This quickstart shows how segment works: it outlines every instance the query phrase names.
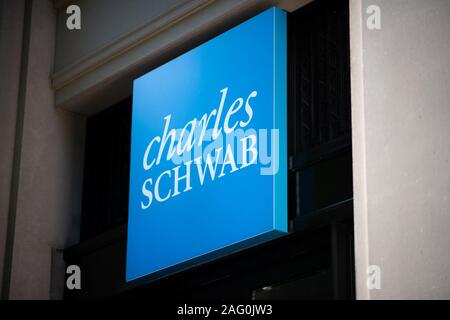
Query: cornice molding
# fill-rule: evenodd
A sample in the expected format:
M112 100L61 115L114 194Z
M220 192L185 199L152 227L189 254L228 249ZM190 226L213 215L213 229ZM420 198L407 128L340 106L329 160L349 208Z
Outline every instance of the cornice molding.
M274 5L285 10L290 11L313 0L185 0L156 17L139 26L79 59L75 62L55 71L51 78L55 93L55 107L84 115L92 115L130 95L132 91L132 83L135 78L165 62L168 57L175 57L192 48L191 44L199 44L258 13Z
M52 76L52 82L53 86L57 91L87 73L91 72L111 60L123 54L143 42L157 35L168 28L214 2L216 0L186 0L175 5L159 15L144 23L138 27L116 38L105 45L98 48L89 54L79 59L71 64L56 72ZM55 7L57 3L62 6L70 2L70 0L55 0Z

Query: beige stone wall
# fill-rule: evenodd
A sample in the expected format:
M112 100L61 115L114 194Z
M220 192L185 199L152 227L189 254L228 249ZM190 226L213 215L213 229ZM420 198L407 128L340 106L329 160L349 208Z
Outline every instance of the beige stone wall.
M52 1L32 1L31 26L28 41L29 51L25 58L27 63L22 65L22 74L25 78L19 91L14 84L17 80L18 71L17 59L9 58L10 81L3 86L3 76L1 89L11 87L10 96L1 96L2 102L2 136L1 147L9 151L1 154L6 160L2 161L1 210L1 245L4 240L5 219L3 199L7 199L9 181L3 181L3 173L11 172L11 151L12 139L17 139L16 152L20 153L20 159L16 158L17 174L6 180L15 179L17 187L17 194L9 199L17 204L13 210L8 212L9 219L15 215L15 224L8 230L14 237L5 245L11 249L11 255L6 257L11 264L10 279L2 279L9 282L8 299L47 299L51 296L58 298L51 290L52 281L62 281L51 277L64 276L64 270L52 270L52 248L64 248L78 241L79 220L80 212L85 118L79 115L55 109L54 94L50 78L53 68L55 26L56 16ZM17 122L13 115L20 102L14 96L23 94L23 131L14 137L11 133ZM6 46L6 54L20 57L19 50L14 46ZM21 9L18 2L6 1L11 5L18 6L16 23L20 22ZM5 31L9 35L13 28L9 27ZM2 253L6 246L2 244ZM3 101L8 101L4 108ZM8 124L3 127L3 120Z
M357 297L361 299L421 299L450 298L450 234L448 230L450 223L450 92L449 88L450 78L450 0L351 0L351 32L353 151L355 242ZM378 265L381 271L381 290L369 290L366 285L366 270L368 265ZM381 30L370 30L365 26L369 15L365 12L370 5L377 5L381 11Z

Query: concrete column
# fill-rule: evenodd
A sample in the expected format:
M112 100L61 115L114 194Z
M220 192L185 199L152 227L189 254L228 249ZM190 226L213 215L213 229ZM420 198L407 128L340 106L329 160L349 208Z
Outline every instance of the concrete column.
M450 88L450 2L446 0L350 0L351 34L354 200L355 208L355 244L357 299L419 299L450 298L450 201ZM381 289L370 289L366 286L367 277L366 270L369 265L379 266L381 273ZM380 29L367 27L368 18L373 18L379 8L381 22Z
M19 83L21 64L22 40L24 13L24 0L10 1L1 0L0 5L0 105L0 214L0 292L3 285L4 262L10 199L10 194L12 179L12 174L16 128L16 117L18 105L19 91Z
M16 175L11 178L16 180L16 194L9 200L15 202L14 210L10 210L8 218L14 217L14 224L7 227L12 239L5 244L11 255L5 256L10 267L9 278L2 281L8 281L7 290L7 297L11 299L39 299L62 298L64 266L52 257L52 249L60 249L78 242L79 219L81 203L82 175L85 121L84 117L65 111L56 110L54 104L54 92L51 85L50 77L53 67L55 30L56 17L52 2L48 0L30 1L31 5L30 33L27 40L28 52L25 65L22 62L22 74L25 78L19 94L23 94L22 134L16 135L16 153L19 153Z

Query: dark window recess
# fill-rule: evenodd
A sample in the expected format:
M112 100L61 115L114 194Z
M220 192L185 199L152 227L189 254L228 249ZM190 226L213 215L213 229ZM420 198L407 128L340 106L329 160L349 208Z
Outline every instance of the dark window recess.
M291 220L316 212L328 207L352 201L351 121L350 84L349 21L348 0L316 0L310 4L288 15L288 72L289 144L289 214Z
M326 143L351 133L350 100L349 31L348 1L316 1L305 7L290 14L288 20L289 71L290 77L289 100L291 107L290 118L290 154L297 154Z
M351 132L350 59L349 34L349 7L348 0L317 0L288 15L288 102L289 190L289 212L291 232L303 234L307 229L314 233L325 228L331 242L328 265L322 267L311 266L308 274L301 274L290 280L278 282L254 292L254 297L259 299L282 298L318 298L349 299L354 298L353 210ZM307 265L309 260L304 256L301 265Z
M84 178L81 230L81 239L84 240L120 226L127 222L128 206L129 173L131 128L131 97L100 113L91 117L87 121Z

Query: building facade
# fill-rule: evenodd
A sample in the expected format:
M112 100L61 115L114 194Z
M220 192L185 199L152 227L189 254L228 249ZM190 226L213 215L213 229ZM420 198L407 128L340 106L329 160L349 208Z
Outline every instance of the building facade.
M450 152L447 141L450 136L450 92L446 84L450 82L450 19L450 3L446 0L276 0L170 0L166 1L68 0L0 0L0 278L2 299L62 299L170 297L268 299L450 299L450 237L446 227L450 222ZM130 285L124 281L133 80L272 6L287 11L288 101L288 191L289 235L152 282ZM79 265L82 272L82 290L68 290L65 283L67 265ZM79 10L79 28L73 20L74 4Z

